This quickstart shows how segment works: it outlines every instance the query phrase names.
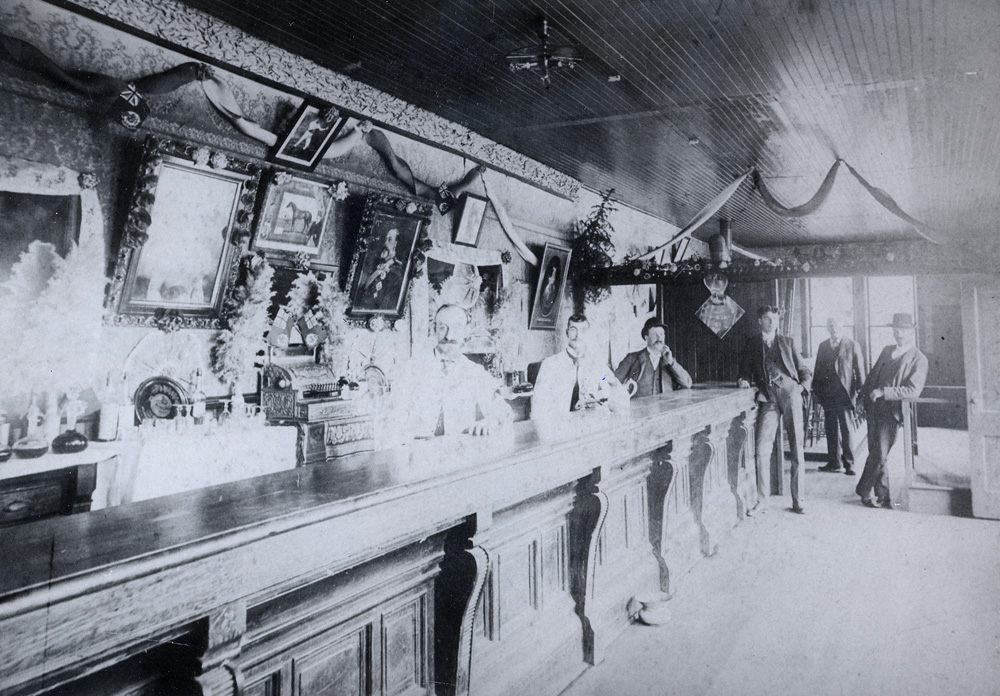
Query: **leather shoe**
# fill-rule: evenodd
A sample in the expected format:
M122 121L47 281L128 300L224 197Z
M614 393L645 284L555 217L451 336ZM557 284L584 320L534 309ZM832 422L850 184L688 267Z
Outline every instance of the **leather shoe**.
M805 514L804 508L800 506L796 505L791 508L791 512L798 514Z
M871 498L865 497L861 497L861 503L865 506L871 508L875 508L876 506L874 502Z
M877 500L878 506L884 508L888 509L892 509L893 507L889 498L885 498Z
M841 466L833 464L828 464L817 468L819 471L828 472L838 472L841 470Z
M848 466L844 470L844 474L850 476L852 476L857 475L856 474L853 468Z

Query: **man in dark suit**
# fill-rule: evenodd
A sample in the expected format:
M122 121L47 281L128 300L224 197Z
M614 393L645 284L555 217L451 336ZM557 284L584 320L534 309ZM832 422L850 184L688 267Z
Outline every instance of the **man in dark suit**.
M674 359L671 349L665 344L665 334L666 326L655 317L651 317L644 324L640 335L646 342L646 347L625 356L615 371L616 378L631 391L629 381L634 382L636 386L632 396L640 397L663 393L669 383L671 390L686 389L692 387L692 379L685 369Z
M892 327L895 344L884 348L860 391L859 402L867 417L869 455L856 489L864 506L876 507L870 496L873 488L879 505L891 509L890 491L887 480L885 464L902 422L902 399L917 399L924 387L928 370L928 359L915 346L915 328L911 314L898 313L894 315Z
M840 472L843 463L844 472L848 475L854 475L853 435L855 404L855 399L864 380L860 349L854 340L842 334L840 322L835 318L831 318L826 322L830 338L822 342L818 348L814 372L813 391L824 410L824 421L828 452L828 463L819 470L830 472Z
M804 483L803 420L803 394L808 392L811 384L812 374L797 351L791 338L777 334L779 310L776 306L763 306L757 311L760 334L746 341L741 356L738 384L741 388L755 388L758 413L755 427L756 447L756 473L758 501L751 513L765 512L769 490L769 469L779 418L785 424L792 453L791 482L792 511L803 514Z

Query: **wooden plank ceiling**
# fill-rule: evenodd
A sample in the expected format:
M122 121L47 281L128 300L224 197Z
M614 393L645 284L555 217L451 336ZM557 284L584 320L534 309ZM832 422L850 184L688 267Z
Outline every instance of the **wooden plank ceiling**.
M596 191L613 187L624 202L681 226L749 165L757 166L772 192L787 205L800 205L816 190L835 157L841 157L896 200L904 211L935 228L942 239L993 234L1000 214L997 190L1000 132L996 124L1000 55L997 46L1000 6L997 0L592 0L530 2L514 0L184 0L252 34L455 121L572 176ZM736 242L748 246L918 238L911 228L887 212L842 168L830 198L818 213L795 221L781 218L764 207L748 181L716 216L731 220ZM534 72L510 72L504 56L517 48L537 44L542 17L548 17L552 43L576 45L585 57L580 68L554 74L547 90ZM696 236L707 237L719 229L712 220Z

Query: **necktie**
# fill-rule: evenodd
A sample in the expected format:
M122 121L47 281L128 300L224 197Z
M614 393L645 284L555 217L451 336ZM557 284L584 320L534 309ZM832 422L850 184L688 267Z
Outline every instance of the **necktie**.
M579 363L574 360L576 375L574 385L571 397L570 409L571 411L575 410L579 401L580 394L579 375Z

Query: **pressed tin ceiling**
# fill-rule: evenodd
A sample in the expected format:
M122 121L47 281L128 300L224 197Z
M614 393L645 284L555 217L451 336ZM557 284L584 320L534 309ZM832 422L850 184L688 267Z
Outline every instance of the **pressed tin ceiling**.
M622 201L681 226L748 166L757 165L772 194L791 207L811 197L836 157L843 158L914 217L930 225L941 238L993 234L1000 218L1000 198L997 194L1000 128L996 127L1000 78L1000 1L986 0L595 0L536 2L515 0L183 0L251 34L461 124L571 176L595 191L613 187ZM765 208L747 181L717 216L731 220L735 241L746 246L918 238L908 225L881 208L843 167L828 201L816 214L790 221ZM532 71L511 72L504 57L513 50L538 43L542 17L549 19L550 42L579 47L585 61L573 70L555 71L548 90ZM712 220L695 236L706 237L719 229Z

